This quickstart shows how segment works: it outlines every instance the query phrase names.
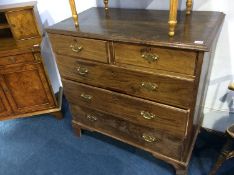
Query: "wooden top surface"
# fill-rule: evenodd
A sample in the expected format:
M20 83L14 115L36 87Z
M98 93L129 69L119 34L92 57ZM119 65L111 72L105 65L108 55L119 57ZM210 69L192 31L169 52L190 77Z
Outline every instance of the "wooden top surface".
M1 12L17 9L22 7L26 8L27 7L33 7L38 3L35 1L29 1L29 2L13 3L4 3L0 2L0 12Z
M225 16L222 12L215 12L193 11L190 16L186 16L184 11L178 13L178 23L176 28L175 37L168 37L168 21L169 11L155 10L127 9L109 9L107 14L103 8L91 8L79 14L79 28L75 28L74 23L72 18L67 19L48 28L47 27L47 32L51 33L68 34L75 36L108 40L127 42L148 44L152 45L170 47L189 49L207 51L211 48L212 42L215 37L218 33Z

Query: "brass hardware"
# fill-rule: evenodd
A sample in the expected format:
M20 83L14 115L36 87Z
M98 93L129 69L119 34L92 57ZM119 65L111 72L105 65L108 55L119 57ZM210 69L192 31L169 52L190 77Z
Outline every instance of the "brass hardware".
M156 117L155 114L149 112L143 111L141 111L141 116L146 119L149 120L154 119Z
M105 10L108 10L108 6L109 0L103 0L105 6Z
M142 136L143 139L147 142L151 143L156 141L156 138L152 136L148 135L144 133Z
M80 65L77 69L78 73L81 75L86 75L88 73L88 69L86 67L82 67Z
M151 53L151 49L149 48L145 49L142 49L141 52L141 57L145 59L147 61L149 62L147 63L151 63L157 61L159 58L159 56L155 54Z
M40 44L37 44L33 45L33 46L31 50L33 51L31 52L35 52L39 50L40 50Z
M35 61L40 61L40 59L38 55L36 54L34 54L34 57Z
M156 91L158 87L159 86L155 83L146 82L142 82L141 85L141 86L149 91Z
M83 92L80 96L84 99L90 101L92 98L92 96L84 93Z
M96 117L92 115L87 114L89 115L86 116L88 120L93 121L91 122L97 121L97 117Z
M70 46L73 52L79 53L80 52L83 50L83 46L78 44L77 41L75 44L71 44Z

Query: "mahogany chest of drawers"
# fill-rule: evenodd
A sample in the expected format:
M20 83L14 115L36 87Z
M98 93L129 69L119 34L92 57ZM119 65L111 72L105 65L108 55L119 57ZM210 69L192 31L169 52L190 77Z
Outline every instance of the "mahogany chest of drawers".
M47 29L52 46L55 53L64 88L65 94L70 104L73 117L72 125L79 136L81 128L99 132L150 152L156 157L174 165L177 174L186 174L189 161L202 118L202 108L212 63L215 46L224 18L224 14L217 12L194 12L189 16L181 15L177 27L176 35L171 39L167 34L167 25L163 23L167 17L168 11L140 10L118 9L109 9L107 13L103 8L93 8L79 14L79 27L75 28L72 18L63 21Z

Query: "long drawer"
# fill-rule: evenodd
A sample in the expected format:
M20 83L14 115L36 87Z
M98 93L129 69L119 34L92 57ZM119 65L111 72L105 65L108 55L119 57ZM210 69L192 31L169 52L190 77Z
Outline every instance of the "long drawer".
M71 104L71 109L74 116L73 120L73 124L79 124L80 126L87 127L91 129L96 130L105 134L109 135L113 137L144 149L146 150L168 156L175 159L180 160L182 151L182 141L177 139L174 137L161 132L158 130L146 127L143 127L137 124L132 123L115 117L111 115L100 112L83 107L79 107Z
M114 92L78 83L68 80L63 79L63 84L66 96L69 102L73 104L77 104L83 106L88 106L91 108L106 112L125 119L132 122L145 126L156 128L171 134L180 138L184 138L186 134L187 125L189 114L189 110L185 110L177 108L162 104L140 99Z
M115 59L116 64L122 66L127 67L130 65L141 67L149 68L152 71L157 72L157 70L163 70L167 71L180 73L190 75L194 75L195 68L196 64L197 53L194 51L188 51L176 49L171 49L141 45L137 45L118 43L114 43L114 47Z
M65 78L80 82L87 84L96 86L108 89L147 99L171 105L188 108L190 107L193 101L194 79L187 79L179 77L174 77L167 75L153 74L136 71L128 70L114 66L84 61L71 57L58 55L57 60L61 76Z
M53 50L58 54L67 55L95 61L107 63L108 61L108 46L107 41L96 40L92 39L88 39L77 37L61 35L53 34L49 34L50 39L53 44Z

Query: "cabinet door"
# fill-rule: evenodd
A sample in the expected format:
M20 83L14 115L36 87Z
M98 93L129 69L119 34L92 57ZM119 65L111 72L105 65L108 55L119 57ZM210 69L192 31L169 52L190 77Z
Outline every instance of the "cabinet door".
M4 93L1 86L0 87L0 120L1 118L1 117L5 117L9 115L10 113L11 115L11 109L9 103L8 103Z
M29 64L27 65L14 67L10 67L1 72L3 80L1 82L5 93L13 109L16 114L20 114L39 111L42 110L46 110L55 107L55 102L53 94L52 96L52 91L47 80L42 64Z
M10 11L6 13L6 14L9 25L10 23L11 29L11 30L16 40L17 39L25 39L39 36L39 32L37 26L37 24L35 20L35 16L33 10L34 9L22 9L24 10Z

